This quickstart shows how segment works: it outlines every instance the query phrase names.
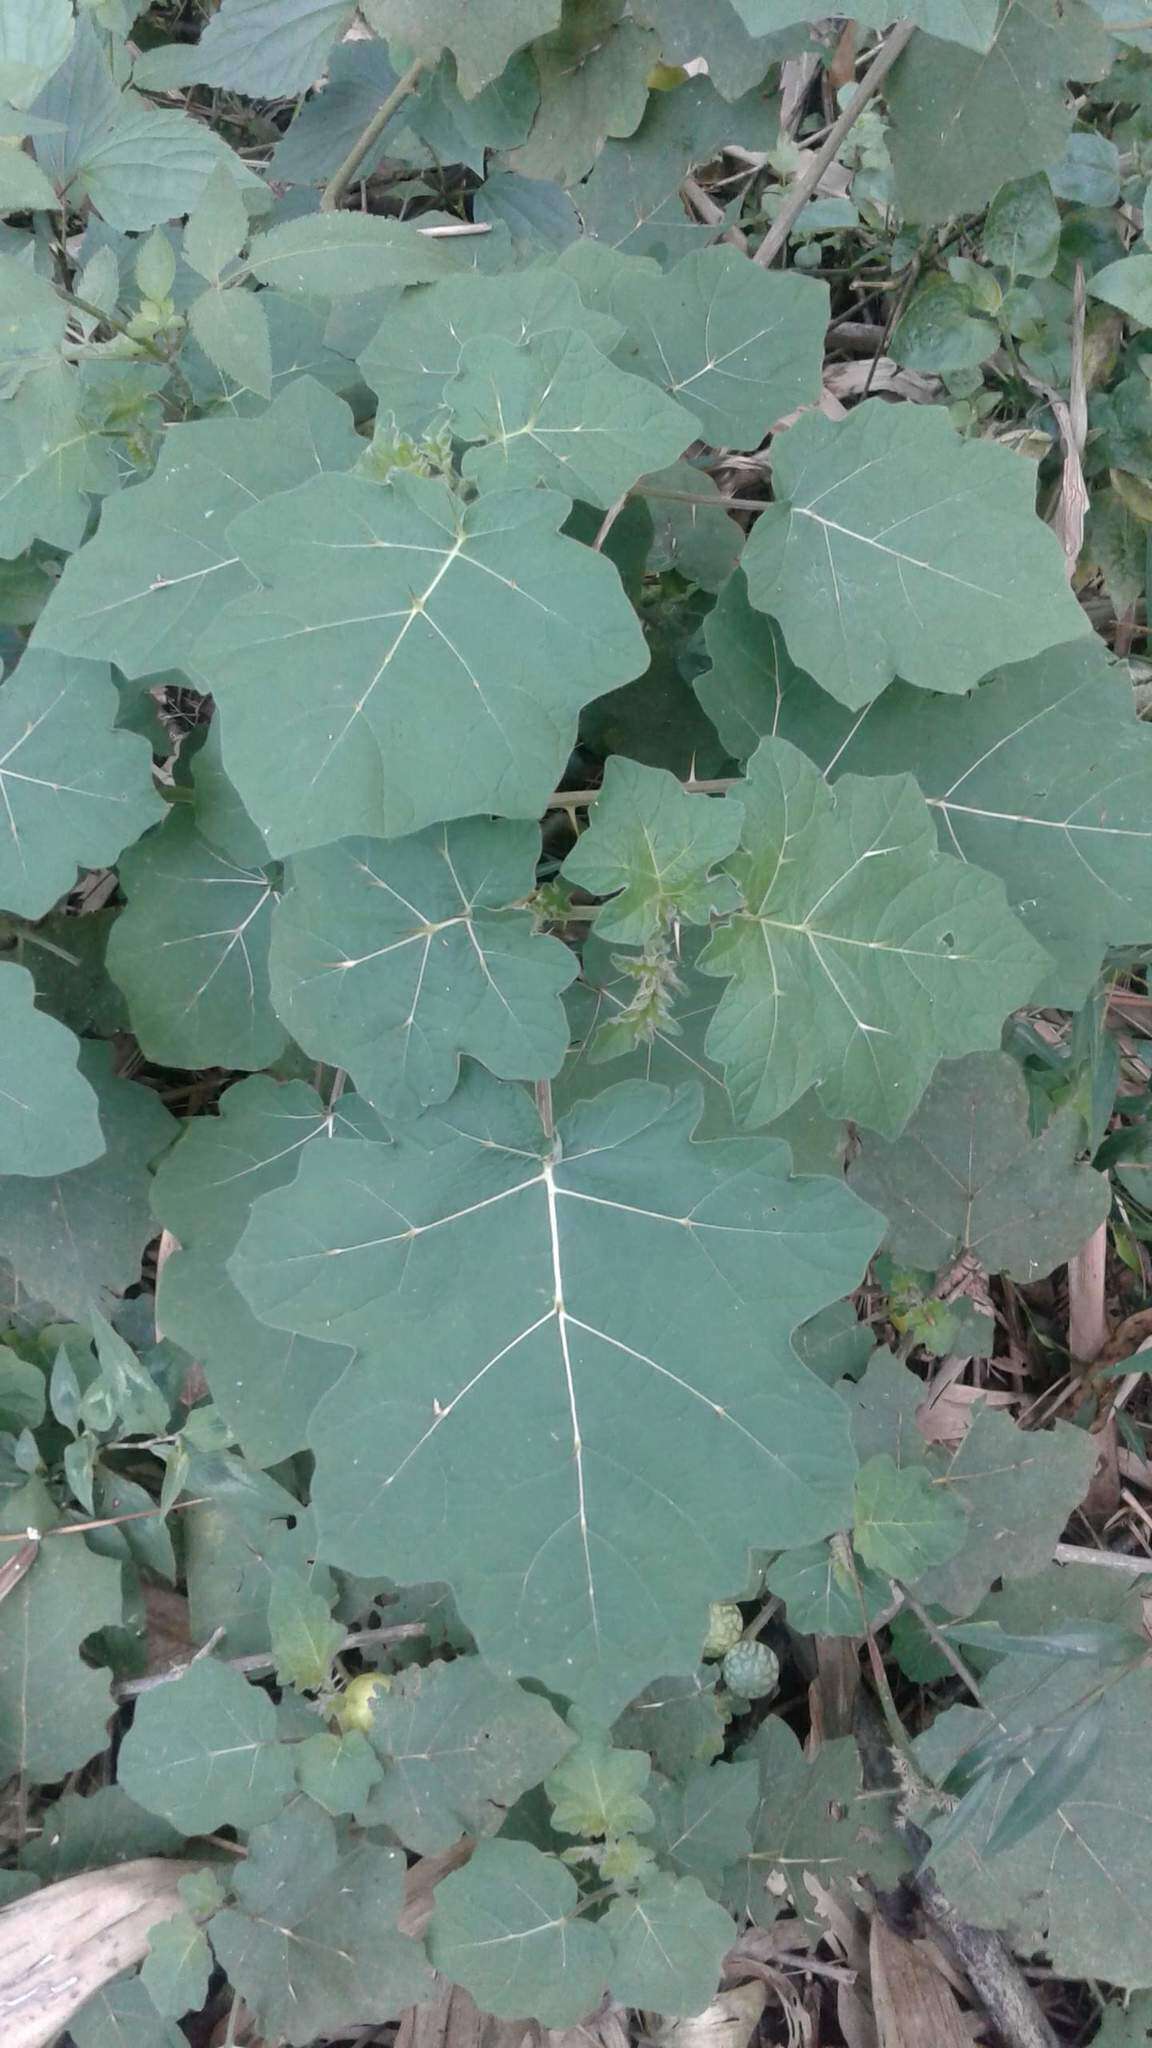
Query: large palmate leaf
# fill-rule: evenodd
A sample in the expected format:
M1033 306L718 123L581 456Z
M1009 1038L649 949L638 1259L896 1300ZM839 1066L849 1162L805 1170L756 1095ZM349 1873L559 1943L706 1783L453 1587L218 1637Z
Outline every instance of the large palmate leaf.
M482 1841L467 1866L446 1876L436 1888L428 1951L435 1967L451 1981L466 1986L483 2011L505 2018L535 2017L550 2028L572 2028L599 2004L611 1969L612 1948L604 1927L578 1915L579 1892L570 1870L526 1841Z
M690 1145L700 1097L635 1082L610 1091L565 1118L554 1155L526 1094L472 1070L447 1109L402 1130L392 1148L336 1143L307 1149L294 1185L258 1202L230 1270L262 1320L366 1349L311 1424L323 1555L360 1573L449 1580L484 1653L496 1667L534 1675L607 1715L654 1675L695 1664L708 1597L743 1578L745 1549L820 1534L844 1522L852 1470L834 1400L795 1360L789 1330L850 1285L875 1238L875 1218L829 1181L787 1181L785 1151L764 1140ZM444 1488L470 1504L467 1516L443 1515Z
M942 47L934 38L949 32L928 21L931 39L915 37L885 86L892 123L889 139L900 209L909 219L935 221L980 209L1005 182L1045 169L1058 160L1073 120L1065 81L1098 79L1108 68L1111 52L1101 22L1078 0L1002 0L991 41L956 35ZM931 0L933 14L961 20L968 12Z
M609 314L586 309L574 280L558 269L548 267L509 275L449 279L403 294L358 360L367 381L379 395L381 414L392 417L401 429L415 433L423 430L444 407L446 386L458 371L464 345L478 337L499 337L522 345L550 332L584 336L607 354L619 343L622 329Z
M294 95L311 87L323 71L328 49L352 17L351 0L225 0L219 11L210 17L184 75L185 82L217 85L265 99Z
M132 677L187 666L195 639L228 599L252 588L254 581L227 540L227 526L236 513L327 468L349 468L363 449L347 406L309 377L300 377L263 414L251 420L207 419L170 429L155 473L144 483L109 500L97 535L70 560L37 626L36 643L67 653L108 658Z
M705 925L714 911L734 908L739 894L731 874L714 875L715 867L737 849L744 814L738 799L720 804L705 796L688 794L672 774L614 755L607 764L602 790L592 810L587 828L563 866L566 878L594 894L613 898L596 914L595 929L600 938L639 946L663 930L672 918Z
M411 51L415 57L434 60L447 48L455 57L460 89L467 98L473 98L481 88L500 75L511 56L525 44L557 27L560 20L561 0L472 0L466 9L456 0L366 0L364 14L385 41Z
M40 1176L64 1173L95 1160L105 1149L94 1091L77 1070L78 1040L53 1017L34 1007L35 988L31 974L21 966L6 964L0 967L0 1175Z
M1136 715L1128 682L1096 638L1066 644L994 675L973 694L955 702L895 683L860 717L854 718L790 664L774 623L748 606L739 574L726 586L704 629L713 665L694 687L732 752L746 757L768 732L787 737L832 774L910 772L936 817L941 847L1002 877L1015 912L1051 954L1054 966L1038 992L1038 1000L1074 1008L1087 997L1107 951L1141 947L1152 938L1149 892L1152 888L1152 736Z
M885 1576L916 1582L929 1567L943 1565L963 1547L967 1523L962 1504L941 1488L935 1488L927 1468L919 1464L898 1465L890 1455L881 1453L864 1462L857 1476L853 1524L853 1544L866 1565Z
M1106 1217L1111 1203L1108 1178L1080 1161L1087 1137L1077 1108L1058 1109L1038 1138L1030 1134L1028 1086L1017 1062L1001 1052L984 1052L942 1065L905 1132L891 1145L869 1136L850 1173L854 1187L890 1219L886 1242L899 1262L934 1271L969 1253L989 1269L1025 1281L1039 1279L1073 1255Z
M303 1447L308 1420L318 1399L340 1376L350 1357L346 1347L285 1334L258 1322L227 1274L226 1263L237 1245L254 1198L294 1177L302 1149L340 1130L351 1136L350 1098L329 1113L313 1089L295 1080L280 1087L265 1075L232 1086L221 1098L217 1117L195 1117L157 1174L152 1201L157 1216L182 1246L166 1260L158 1280L158 1316L165 1333L201 1362L214 1399L247 1453L257 1464L275 1464Z
M696 1765L678 1782L663 1779L652 1786L651 1801L655 1816L653 1838L662 1854L681 1874L694 1875L713 1893L721 1889L727 1871L751 1848L750 1823L758 1804L759 1774L753 1762Z
M541 483L600 507L609 506L647 470L675 460L696 436L695 420L685 408L610 362L584 334L550 332L521 345L499 336L475 337L461 351L459 374L444 389L456 436L467 442L482 442L464 456L463 474L485 491Z
M643 372L695 415L701 436L711 444L748 448L757 446L774 422L787 412L812 404L819 395L824 331L828 320L827 288L813 279L765 271L729 247L691 253L669 273L626 273L613 295L612 310L630 331L616 359Z
M463 1835L482 1836L497 1833L514 1801L540 1783L575 1739L547 1702L494 1673L473 1656L401 1673L389 1692L375 1695L369 1740L386 1768L359 1817L363 1825L387 1825L405 1846L425 1855L448 1848Z
M57 1540L46 1534L28 1570L8 1589L0 1610L0 1768L5 1780L22 1773L30 1784L52 1783L78 1768L105 1746L107 1721L113 1706L109 1674L82 1661L80 1644L97 1629L119 1625L123 1616L120 1565L91 1553L81 1537ZM18 1489L7 1488L0 1506L0 1533L10 1536L34 1529L45 1532L56 1526L58 1514L44 1485L36 1478ZM13 1555L13 1545L2 1545L4 1556Z
M539 829L525 822L471 819L395 841L348 840L295 857L290 887L275 914L272 954L273 997L277 1013L306 1052L347 1071L357 1089L385 1115L406 1115L452 1094L462 1053L479 1060L503 1078L543 1079L558 1071L569 1038L560 993L578 973L577 956L557 940L536 932L531 912L513 907L531 894L539 852Z
M776 501L760 516L743 556L751 602L780 622L792 658L843 703L859 708L897 675L924 688L961 693L999 662L1023 659L1089 628L1069 588L1057 536L1034 515L1034 470L1017 456L988 440L960 440L942 409L870 401L836 424L809 412L773 445Z
M221 702L226 771L275 852L292 851L352 834L393 837L434 821L482 811L536 817L566 761L581 704L640 673L648 658L640 628L609 562L557 533L568 501L534 490L489 493L467 507L441 483L399 473L388 489L355 476L320 478L235 523L231 535L244 560L272 589L233 603L199 642L195 664ZM279 734L275 750L266 746L270 720Z
M74 883L77 868L110 865L124 847L164 813L153 787L150 746L136 734L114 731L120 700L106 667L31 650L0 689L0 904L27 918L41 918Z
M527 177L552 180L569 188L589 172L607 137L631 135L642 118L648 98L648 73L659 60L658 38L625 15L625 0L565 0L559 27L538 39L532 48L540 84L540 103L527 141L509 154L510 167Z
M295 1788L291 1751L276 1739L276 1710L267 1695L249 1684L244 1674L211 1657L195 1661L180 1679L143 1694L119 1756L119 1782L136 1803L168 1820L185 1835L208 1833L223 1824L248 1828L275 1817Z
M894 1135L907 1122L939 1058L998 1041L1004 1014L1029 996L1043 969L1046 957L1009 910L999 881L938 852L932 818L909 777L844 778L831 790L809 761L784 740L763 740L741 786L743 851L731 864L745 897L745 909L717 931L700 964L706 973L732 977L708 1033L707 1049L723 1066L736 1110L745 1123L769 1122L816 1083L822 1109Z
M271 1063L283 1048L286 1036L272 1009L269 996L268 945L275 886L264 867L241 863L214 848L200 833L189 805L175 805L163 824L124 854L119 871L127 905L112 930L107 956L109 973L127 998L132 1027L148 1057L163 1065L194 1069L211 1065L254 1070Z
M79 1048L79 1073L95 1091L106 1149L88 1165L34 1179L0 1173L0 1236L6 1257L32 1298L50 1302L60 1317L86 1323L93 1307L109 1313L110 1296L122 1293L139 1279L141 1256L156 1227L151 1215L149 1167L175 1138L177 1125L154 1091L116 1076L111 1046L86 1039Z
M991 1736L1019 1738L1019 1760L1004 1766L987 1800L963 1829L931 1854L934 1871L949 1900L963 1916L979 1913L982 1924L1041 1936L1054 1968L1070 1977L1103 1974L1116 1984L1146 1986L1149 1978L1147 1923L1152 1904L1152 1804L1142 1772L1133 1766L1152 1705L1152 1676L1146 1668L1130 1669L1108 1684L1098 1699L1098 1738L1073 1786L1021 1839L990 1856L989 1841L1012 1800L1021 1794L1053 1754L1061 1751L1100 1685L1100 1668L1080 1659L1007 1657L981 1684L986 1708L951 1707L916 1744L923 1766L938 1780L977 1743ZM939 1817L928 1831L938 1835L945 1824Z
M296 1809L279 1821L256 1831L245 1862L235 1873L236 1902L214 1916L207 1929L218 1960L268 2036L294 2044L310 2043L325 2031L353 2029L366 2018L376 2023L397 2016L407 2005L427 1999L433 1985L419 1944L398 1932L396 1922L405 1895L403 1853L364 1842L340 1846L332 1822L315 1810Z

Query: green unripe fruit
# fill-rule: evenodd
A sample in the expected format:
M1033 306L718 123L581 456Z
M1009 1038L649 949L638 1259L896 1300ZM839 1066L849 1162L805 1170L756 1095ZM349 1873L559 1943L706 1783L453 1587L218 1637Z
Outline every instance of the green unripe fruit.
M779 1678L779 1662L777 1656L767 1645L753 1640L738 1643L728 1650L723 1660L722 1675L724 1683L731 1692L748 1700L763 1697L776 1690Z
M392 1680L388 1675L381 1673L370 1673L354 1678L340 1695L335 1707L336 1719L344 1732L355 1730L370 1731L373 1724L373 1709L375 1694L391 1690Z
M739 1606L732 1602L718 1602L710 1605L708 1629L704 1643L702 1654L705 1659L716 1659L724 1656L739 1640L744 1628L743 1617Z

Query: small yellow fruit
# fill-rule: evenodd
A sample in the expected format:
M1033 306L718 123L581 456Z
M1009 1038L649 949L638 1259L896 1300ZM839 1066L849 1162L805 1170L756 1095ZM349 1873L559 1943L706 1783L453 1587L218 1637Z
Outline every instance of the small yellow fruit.
M391 1689L392 1679L385 1674L372 1673L362 1675L352 1680L340 1696L335 1708L336 1718L344 1732L354 1729L370 1731L373 1721L373 1696L379 1691L385 1692Z

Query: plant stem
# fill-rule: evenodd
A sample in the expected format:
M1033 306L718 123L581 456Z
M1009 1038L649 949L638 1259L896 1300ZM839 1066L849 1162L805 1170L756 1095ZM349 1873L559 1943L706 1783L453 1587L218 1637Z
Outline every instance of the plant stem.
M111 330L129 340L154 360L170 368L171 360L166 351L159 345L143 337L134 336L126 324L113 314L106 311L57 284L56 293L67 303Z
M401 77L361 133L354 145L323 191L319 209L324 212L337 210L360 166L380 137L396 109L415 91L424 70L424 59L414 62Z
M915 31L916 24L910 20L899 24L878 51L851 99L829 132L826 140L785 202L780 213L751 260L764 267L771 264L786 242L794 222L816 189L825 172L833 161L851 129L907 45Z
M571 811L575 809L587 809L599 800L603 792L599 789L569 790L556 791L548 800L545 806L546 811ZM687 793L723 794L739 786L744 778L725 778L712 780L684 780L680 786Z
M706 506L714 510L741 510L758 513L765 510L769 501L765 499L756 500L733 497L722 497L675 490L638 486L626 494L631 497Z
M980 1707L985 1705L980 1686L964 1660L932 1619L922 1604L905 1585L894 1579L890 1581L894 1592L901 1594L903 1603L916 1617L934 1645L947 1660L955 1673Z

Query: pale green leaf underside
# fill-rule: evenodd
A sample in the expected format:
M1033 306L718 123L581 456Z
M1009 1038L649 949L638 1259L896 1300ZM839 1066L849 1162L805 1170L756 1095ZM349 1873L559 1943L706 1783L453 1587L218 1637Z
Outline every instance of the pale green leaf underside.
M890 1218L886 1243L899 1262L934 1271L969 1253L990 1270L1027 1282L1041 1278L1073 1255L1109 1213L1109 1179L1080 1161L1086 1138L1077 1108L1059 1109L1039 1136L1030 1133L1028 1088L1018 1062L999 1052L984 1052L942 1065L905 1132L890 1145L869 1137L849 1176L860 1194Z
M354 834L394 837L435 821L480 812L537 817L567 759L581 705L641 672L648 658L640 627L609 562L557 533L568 501L538 490L489 493L467 508L440 483L401 474L387 489L358 477L322 478L265 506L230 530L239 553L272 588L233 603L198 643L195 666L221 701L225 770L274 851L287 852ZM279 735L276 749L266 746L271 721Z
M357 1089L385 1115L409 1115L452 1094L462 1053L477 1059L503 1078L543 1079L558 1071L568 1042L561 993L579 971L576 956L556 939L535 933L531 912L512 907L532 893L540 832L528 822L471 819L395 841L349 840L295 857L289 888L274 916L271 969L275 1009L298 1043L314 1057L346 1069Z
M784 740L762 741L742 786L744 851L732 862L747 908L716 932L701 964L706 972L731 977L706 1038L709 1053L723 1065L736 1110L745 1123L763 1123L777 1117L815 1083L823 1110L893 1134L907 1121L940 1058L998 1041L1004 1014L1029 997L1047 958L1009 911L998 880L937 852L933 822L915 785L907 777L845 778L831 790L809 761Z
M150 748L138 735L113 730L119 708L119 696L105 667L31 650L0 689L0 904L25 918L40 918L73 886L78 868L111 865L122 849L164 813L153 787Z
M869 401L837 424L809 412L774 444L776 501L759 517L743 556L751 602L780 622L791 658L843 703L859 709L897 675L925 689L961 693L996 665L1024 659L1090 628L1069 587L1057 536L1035 516L1035 471L1017 455L986 440L960 440L942 408Z
M786 1180L786 1154L769 1141L689 1145L700 1098L628 1083L564 1119L562 1158L549 1159L527 1095L472 1070L447 1109L401 1131L393 1147L339 1143L307 1148L294 1185L258 1202L230 1269L259 1317L282 1327L365 1348L310 1425L324 1556L362 1575L447 1579L491 1664L528 1673L603 1713L619 1709L651 1676L695 1664L708 1598L743 1577L746 1546L812 1538L844 1522L851 1471L838 1404L794 1359L789 1331L853 1283L876 1237L876 1220L831 1182ZM441 1512L444 1498L466 1493L475 1506L465 1521Z

